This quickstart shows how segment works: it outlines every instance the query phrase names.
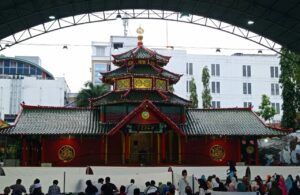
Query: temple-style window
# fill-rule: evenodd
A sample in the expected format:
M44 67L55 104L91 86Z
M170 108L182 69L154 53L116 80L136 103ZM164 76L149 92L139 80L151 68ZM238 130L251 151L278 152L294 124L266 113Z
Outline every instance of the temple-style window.
M129 89L130 87L130 78L125 78L127 79L123 79L117 80L116 85L116 89L119 90Z
M134 88L143 89L151 89L152 87L152 79L150 78L134 78Z
M165 80L160 79L156 79L156 89L161 90L166 90L167 84Z

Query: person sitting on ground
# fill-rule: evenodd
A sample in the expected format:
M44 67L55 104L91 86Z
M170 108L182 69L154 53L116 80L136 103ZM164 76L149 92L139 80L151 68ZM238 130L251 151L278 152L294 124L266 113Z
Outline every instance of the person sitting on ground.
M147 194L147 192L150 187L150 185L151 185L149 181L145 182L145 185L146 187L144 191L144 194Z
M218 177L215 178L216 182L220 185L219 186L218 190L221 191L225 191L223 192L227 191L227 189L223 183L223 181L222 183Z
M207 192L208 188L206 182L202 179L198 179L199 189L199 195L205 195Z
M185 189L185 193L188 195L193 195L193 194L192 190L190 186L186 186Z
M139 188L135 188L133 194L134 195L140 195L140 189Z
M147 191L146 192L147 195L154 195L159 194L158 188L155 186L155 181L153 180L151 180L150 185Z
M9 194L11 190L9 189L11 188L7 186L7 187L4 188L3 193L4 194L0 193L0 195L9 195Z
M48 195L60 195L61 194L60 187L58 185L58 180L53 180L53 185L49 186L48 193Z
M22 180L21 179L17 179L16 182L17 183L11 186L10 185L10 189L12 189L12 195L22 195L22 193L26 193L26 191L25 187L21 184Z
M98 190L92 183L91 180L87 180L86 183L87 186L85 190L86 195L97 195L95 194L99 191Z
M296 181L297 182L293 182L293 185L291 189L290 190L288 195L299 195L300 193L300 182Z
M126 195L126 191L125 193L126 190L126 187L123 185L121 185L120 190L120 191L119 195Z
M273 180L272 185L272 186L268 193L268 195L283 195L282 192L278 186L278 185L275 180L274 182Z
M30 186L29 191L30 194L33 194L36 187L37 188L41 188L40 180L37 178L33 181L35 182Z
M42 188L40 184L41 183L39 183L35 185L32 195L44 195L43 191L42 193Z

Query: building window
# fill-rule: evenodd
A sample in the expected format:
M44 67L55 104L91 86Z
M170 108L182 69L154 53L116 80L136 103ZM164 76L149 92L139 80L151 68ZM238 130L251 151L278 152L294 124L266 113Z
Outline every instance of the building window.
M271 103L272 107L275 109L276 113L276 114L280 114L280 103Z
M95 47L96 49L96 56L105 56L105 47L101 46L97 46Z
M251 83L243 83L243 94L252 94Z
M186 63L186 74L189 75L193 75L193 63Z
M252 102L244 102L243 105L244 108L247 108L252 107Z
M190 80L188 81L186 81L186 91L188 94L191 90L192 81Z
M272 83L271 86L271 95L279 95L279 84L275 83Z
M221 108L221 104L220 101L212 101L212 108Z
M251 77L251 66L249 65L243 65L243 77Z
M275 66L271 66L270 68L270 72L271 78L278 78L279 76L279 67Z
M113 49L118 50L116 49L123 48L123 43L117 42L119 43L113 43Z
M214 81L211 83L212 87L211 85L212 93L220 93L220 82L216 82Z
M214 76L220 76L220 64L211 64L211 75Z

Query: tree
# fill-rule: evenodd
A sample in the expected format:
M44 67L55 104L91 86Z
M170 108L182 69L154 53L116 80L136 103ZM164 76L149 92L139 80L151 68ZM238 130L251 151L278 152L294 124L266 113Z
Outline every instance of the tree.
M192 107L194 108L198 108L198 100L197 89L194 78L192 78L190 85L190 99L192 102Z
M108 86L104 84L100 85L95 85L91 82L89 81L84 84L84 87L86 88L81 89L78 94L76 98L77 102L77 106L81 107L85 107L89 106L89 99L91 98L95 98L100 96L108 92Z
M299 68L299 56L285 48L281 49L282 54L280 60L280 65L281 73L279 81L281 83L282 87L282 96L283 102L282 107L283 113L281 121L281 126L284 128L295 128L296 108L296 104L300 101L296 97L296 96L299 92L296 91L298 87L296 87L296 82L300 79L294 78L300 75L294 71L298 68ZM299 86L300 82L298 85Z
M259 107L258 115L262 117L266 121L271 119L276 113L275 109L271 106L270 98L267 95L263 94L262 97L262 101L260 106Z
M202 98L202 104L203 108L209 108L211 107L211 103L212 97L210 94L209 83L210 78L209 71L207 67L204 67L202 71L202 81L203 85Z

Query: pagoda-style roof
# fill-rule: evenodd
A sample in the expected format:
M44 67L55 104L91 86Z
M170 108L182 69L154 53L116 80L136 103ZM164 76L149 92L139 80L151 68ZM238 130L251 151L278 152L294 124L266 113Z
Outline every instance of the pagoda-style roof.
M169 80L170 84L174 84L177 83L182 75L176 74L162 68L158 66L152 65L134 65L132 66L123 66L114 70L107 72L101 73L103 76L102 80L104 81L102 82L113 83L114 78L115 79L122 78L122 77L127 76L157 76Z
M88 108L77 108L55 107L24 106L21 112L18 116L14 125L10 127L0 129L0 134L5 135L67 135L71 134L76 135L91 135L110 134L110 131L119 123L121 126L124 122L117 121L113 124L100 123L98 114L95 110ZM272 128L265 125L251 109L243 108L232 108L228 109L188 109L186 113L187 122L178 126L186 136L192 136L215 135L218 136L279 136L288 134L290 131ZM163 119L168 121L172 126L172 122L167 119ZM137 109L142 107L142 106L135 108ZM158 115L162 117L164 115Z
M99 123L98 119L99 117L96 111L88 108L75 108L57 107L31 106L23 105L22 111L18 116L16 120L14 125L8 128L1 129L0 134L21 135L71 135L83 135L106 134L113 126L109 124L103 124Z
M180 126L184 131L187 135L194 136L201 135L232 136L234 135L239 136L276 136L285 135L291 132L280 129L276 129L266 126L264 122L249 108L223 108L221 109L191 109L187 110L186 114L187 120L186 124Z
M179 105L190 105L191 102L180 97L170 92L165 92L154 90L135 90L131 89L133 90L116 91L112 91L100 97L91 100L93 106L97 106L102 105L116 103L129 102L136 103L141 102L147 99L155 103L165 103Z
M157 65L162 66L166 65L169 61L170 57L168 56L164 56L155 52L155 51L149 49L144 47L143 45L139 45L139 46L124 53L119 54L115 55L112 55L114 59L113 62L116 66L123 66L128 61L134 59L146 59L155 61Z

